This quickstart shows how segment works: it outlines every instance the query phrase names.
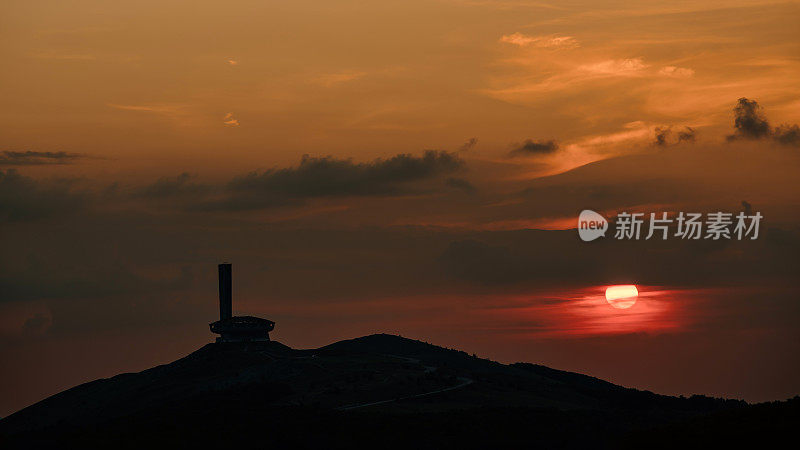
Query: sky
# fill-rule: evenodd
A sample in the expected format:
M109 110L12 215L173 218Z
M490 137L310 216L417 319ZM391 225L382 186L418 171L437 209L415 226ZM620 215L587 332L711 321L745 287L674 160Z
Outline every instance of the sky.
M310 348L371 333L394 333L505 362L527 361L592 375L623 385L670 395L704 394L760 401L784 399L800 393L800 291L796 282L800 244L800 74L800 3L757 1L532 1L516 0L294 1L8 1L0 5L0 340L0 417L77 384L170 362L214 340L206 325L217 317L216 263L233 263L234 313L263 316L277 322L271 337L295 348ZM757 240L580 241L574 227L583 208L603 213L759 211L764 217ZM612 309L602 296L606 285L637 284L641 296L631 309Z

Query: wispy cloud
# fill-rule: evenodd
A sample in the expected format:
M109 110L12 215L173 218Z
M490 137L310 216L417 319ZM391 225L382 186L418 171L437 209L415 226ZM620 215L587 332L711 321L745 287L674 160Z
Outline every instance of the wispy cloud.
M227 126L236 127L240 126L238 119L234 118L233 113L230 112L225 115L223 119L223 123Z
M640 58L629 58L627 59L608 59L595 62L576 65L563 69L559 72L544 79L535 79L531 82L526 78L521 79L517 76L506 81L512 86L486 91L490 95L505 98L511 96L518 100L517 94L524 93L546 93L570 88L598 80L620 78L618 79L652 76L657 75L648 70L649 66Z
M632 7L627 3L622 3L625 7L602 9L577 9L576 12L531 23L529 26L537 26L579 24L605 19L624 19L635 20L648 17L663 17L699 14L703 13L708 14L737 10L741 11L749 9L756 11L760 8L773 5L779 5L783 2L769 0L763 1L741 0L739 1L716 1L703 3L691 2L675 5L669 4L665 6L656 2L642 6L637 5Z
M108 107L121 111L129 112L132 114L139 115L143 118L150 117L148 120L154 119L163 121L173 126L206 126L217 122L219 116L215 117L201 112L194 106L186 103L156 103L152 104L107 104Z
M345 70L336 72L323 74L316 77L312 80L315 83L326 87L330 87L359 79L367 75L367 72L352 70Z
M693 69L688 68L684 68L673 66L665 66L660 69L658 73L663 76L681 78L687 78L692 77L695 73Z
M573 36L560 36L556 35L540 36L531 36L517 32L512 34L502 36L500 42L516 45L522 47L533 46L533 47L553 49L565 49L578 47L580 44Z
M0 153L0 165L50 165L69 164L78 159L85 157L85 155L77 153L70 153L62 151L54 152L24 151L4 151Z
M641 74L643 70L649 66L640 58L631 58L629 59L613 59L601 61L596 63L581 65L576 70L586 72L591 74L615 76L636 76Z
M624 130L584 137L566 147L571 150L578 150L595 153L602 152L608 146L612 146L624 143L637 142L646 142L654 132L655 127L641 121L634 121L624 125Z
M149 105L131 105L109 104L107 106L117 109L128 111L132 111L152 113L169 115L173 115L182 111L183 107L180 105L169 105L165 104Z

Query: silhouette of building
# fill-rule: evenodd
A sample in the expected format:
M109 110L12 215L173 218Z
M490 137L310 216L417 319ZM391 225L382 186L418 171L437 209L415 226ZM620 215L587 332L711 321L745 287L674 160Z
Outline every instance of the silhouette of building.
M269 332L273 330L275 323L266 319L250 316L232 316L232 264L223 263L218 265L219 281L219 295L220 319L210 324L211 332L221 335L216 338L216 342L236 342L259 341L270 341Z

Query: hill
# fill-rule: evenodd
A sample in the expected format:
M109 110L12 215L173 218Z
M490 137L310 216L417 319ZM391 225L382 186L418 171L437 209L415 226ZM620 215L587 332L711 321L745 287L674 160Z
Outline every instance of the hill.
M0 443L9 448L61 447L75 445L86 447L120 447L255 444L266 447L311 448L347 448L363 446L427 448L526 447L539 443L548 447L597 447L628 445L635 447L651 436L662 436L657 443L674 442L676 437L702 428L743 433L742 418L752 416L748 423L762 424L750 434L768 427L773 435L781 434L781 423L796 423L798 401L750 406L743 402L705 397L677 398L621 387L593 377L526 363L506 365L411 339L382 334L342 341L318 349L296 350L276 342L209 344L178 361L136 373L127 373L81 385L50 397L0 421ZM773 414L782 420L757 420Z

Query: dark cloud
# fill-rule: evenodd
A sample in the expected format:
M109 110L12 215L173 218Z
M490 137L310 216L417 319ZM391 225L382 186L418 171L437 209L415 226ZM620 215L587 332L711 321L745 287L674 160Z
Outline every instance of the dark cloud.
M85 155L76 153L69 153L61 151L57 152L20 151L19 151L3 151L0 155L0 165L45 165L50 164L54 165L61 164L68 164L73 162L78 159L86 157Z
M694 285L730 283L738 279L757 280L786 277L798 269L798 263L793 254L800 245L800 236L797 232L765 228L760 239L744 244L740 241L670 240L614 240L613 228L608 237L589 243L580 241L575 230L553 231L533 230L475 233L474 238L452 241L436 261L447 275L477 285L497 285L533 283L540 286L567 283L574 285L589 285L623 283L634 281L644 284L665 284ZM724 259L733 251L741 253L740 259Z
M179 275L167 278L154 278L142 275L125 265L109 263L94 257L88 260L79 260L45 261L36 258L3 267L3 272L0 276L0 285L1 301L18 301L68 299L93 299L146 294L156 292L164 292L185 287L191 283L193 276L188 267L182 267Z
M233 179L218 197L193 205L192 209L209 210L244 210L291 204L310 198L356 196L387 196L411 193L410 183L426 181L464 168L465 163L456 153L428 150L421 155L399 154L387 159L378 158L370 162L356 163L349 159L339 159L332 157L314 157L304 154L298 166L252 173Z
M670 127L655 127L655 140L654 144L660 146L667 146L667 139L671 131Z
M515 146L515 148L510 151L508 155L510 157L525 156L550 154L553 153L559 149L559 146L557 142L553 140L545 141L534 141L529 139L522 143Z
M695 139L695 130L692 128L687 126L682 130L678 132L678 142L693 142Z
M565 283L576 284L616 281L620 274L607 271L601 260L609 257L608 248L600 248L605 243L588 244L580 241L575 230L558 231L538 230L516 230L514 231L484 232L474 233L470 238L452 241L436 261L448 276L476 285L493 286L532 282L540 286Z
M664 126L660 127L656 127L654 132L655 136L654 145L661 146L665 146L673 144L677 144L687 142L693 142L695 139L695 130L689 126L685 127L676 133L673 131L671 126Z
M734 109L735 117L734 127L736 133L727 137L728 141L732 141L743 138L752 139L758 139L771 138L779 144L793 146L800 146L800 127L796 124L783 124L774 129L771 128L767 119L763 113L761 106L754 100L749 100L746 98L740 98L737 105Z
M466 192L471 194L476 192L475 186L467 180L460 178L451 177L445 180L446 186Z
M796 146L800 146L800 127L796 124L791 125L787 124L783 124L776 128L773 134L773 138L778 142L784 145Z
M467 142L463 144L459 147L458 152L465 152L471 150L476 145L478 141L477 138L472 137L474 138L470 138Z
M399 193L402 184L453 172L463 167L464 163L456 154L440 151L427 150L421 157L405 154L400 154L388 159L377 159L368 163L355 163L349 159L338 159L331 157L312 157L308 155L303 156L298 167L268 170L261 173L253 173L234 179L229 185L233 191L258 191L268 193L278 193L286 196L300 198L315 197L362 195L382 195Z
M657 203L670 204L696 198L697 192L703 185L697 182L660 179L644 180L633 179L614 182L603 181L595 182L581 180L580 176L569 176L569 172L564 175L559 174L550 179L534 180L529 187L519 193L526 201L501 210L506 218L537 218L570 216L583 209L606 210L625 208L634 205ZM520 208L523 204L525 209L523 213Z
M154 183L144 187L137 193L141 196L150 199L157 199L200 194L204 193L209 191L210 187L192 182L192 180L197 177L185 172L175 177L168 177L162 178Z
M76 190L74 180L61 179L40 181L22 175L14 169L9 169L4 171L0 170L0 221L21 221L38 219L61 214L67 214L82 210L86 205L89 197L85 194Z
M737 104L734 108L735 120L734 122L735 134L728 136L728 140L733 140L742 138L757 139L768 137L770 133L770 126L762 111L761 106L754 100L750 100L744 97L739 99Z

